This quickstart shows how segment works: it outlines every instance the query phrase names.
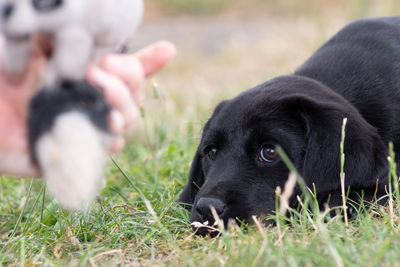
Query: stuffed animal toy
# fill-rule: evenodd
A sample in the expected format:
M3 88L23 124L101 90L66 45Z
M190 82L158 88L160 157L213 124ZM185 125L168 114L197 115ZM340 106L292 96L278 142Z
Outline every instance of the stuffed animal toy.
M30 36L34 33L46 34L53 42L54 52L49 65L43 76L52 78L44 78L44 88L31 100L28 125L30 149L32 161L41 172L53 197L67 209L86 209L104 185L104 173L112 137L108 125L109 107L97 89L87 83L84 78L86 67L107 52L117 52L133 34L141 20L143 11L143 0L0 0L2 7L2 31L5 38L5 49L1 60L7 72L20 73L24 71L30 54Z
M117 51L131 38L142 18L143 8L143 0L3 0L3 13L2 27L6 40L6 47L4 57L4 64L7 71L14 73L21 73L26 66L30 48L29 36L34 32L40 32L47 35L53 40L55 50L50 66L52 77L51 81L58 80L83 80L87 65L98 58L106 52Z

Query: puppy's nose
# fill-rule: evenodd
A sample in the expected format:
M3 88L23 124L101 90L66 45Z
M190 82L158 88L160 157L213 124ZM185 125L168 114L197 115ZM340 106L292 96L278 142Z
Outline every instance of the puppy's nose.
M196 210L200 216L204 219L213 218L211 210L211 207L214 207L219 217L225 210L226 204L219 199L215 198L200 198L197 203L196 206Z
M7 4L2 5L1 14L1 19L3 20L7 20L12 14L14 10L14 4L10 3L5 3Z

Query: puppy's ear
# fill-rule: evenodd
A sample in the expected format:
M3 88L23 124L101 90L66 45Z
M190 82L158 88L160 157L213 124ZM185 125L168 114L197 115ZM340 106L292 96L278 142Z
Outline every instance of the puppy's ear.
M342 98L338 96L322 99L314 99L311 97L303 95L293 95L284 100L284 106L290 109L291 114L296 114L304 123L306 147L302 166L298 166L307 184L311 188L314 183L318 192L329 193L340 189L340 177L341 163L340 146L342 135L343 118L347 118L347 125L345 131L345 139L344 146L345 162L344 167L346 188L350 187L351 189L370 188L375 190L378 179L383 191L383 186L387 181L387 148L378 133L377 129L370 125L352 105Z
M204 181L204 176L202 168L201 157L199 153L199 151L197 151L193 160L192 163L190 171L188 183L181 194L179 198L179 202L183 204L184 204L185 208L189 210L190 210L195 198L201 186L203 185Z

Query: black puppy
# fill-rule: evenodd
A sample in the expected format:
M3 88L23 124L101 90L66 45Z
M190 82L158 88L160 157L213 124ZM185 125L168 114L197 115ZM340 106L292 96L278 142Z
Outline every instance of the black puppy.
M276 151L276 146L280 145L286 152L305 181L306 185L311 188L315 185L318 200L321 205L329 201L330 206L341 205L340 174L340 143L343 118L348 118L344 150L346 157L344 169L346 174L345 187L350 189L349 199L357 201L362 193L365 200L371 200L376 192L377 197L385 195L388 182L388 142L393 141L397 156L400 143L400 17L359 20L348 25L325 44L303 65L291 75L281 76L246 91L234 98L220 103L204 128L203 135L192 165L188 184L178 201L188 204L191 211L191 222L215 222L209 207L213 206L226 225L229 218L249 221L252 215L271 214L275 209L275 191L278 186L283 188L289 172ZM296 196L302 192L296 187L289 204L292 208L297 206ZM195 230L200 234L207 234L207 230L203 227Z

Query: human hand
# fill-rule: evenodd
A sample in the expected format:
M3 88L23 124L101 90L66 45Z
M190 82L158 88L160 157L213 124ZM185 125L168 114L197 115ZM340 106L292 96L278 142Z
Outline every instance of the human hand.
M41 78L41 72L46 65L48 56L51 52L51 47L48 41L38 36L34 36L32 42L32 52L25 72L21 75L13 75L6 73L4 67L0 65L0 174L24 176L37 176L39 171L31 164L28 145L27 132L27 121L29 101L36 92ZM0 50L4 52L4 43L0 43Z
M143 85L145 78L162 68L175 54L175 47L167 42L159 42L145 48L134 54L128 55L115 54L104 57L99 67L90 67L87 73L87 79L94 85L101 88L106 99L113 108L110 117L110 127L115 137L110 152L117 152L123 149L124 143L123 132L134 124L139 117L139 106L143 99ZM10 76L0 65L0 170L1 174L20 176L38 176L39 172L31 163L29 153L26 124L27 118L27 111L31 97L36 93L41 77L41 72L46 65L47 59L51 53L51 47L48 42L35 35L33 39L33 48L27 69L22 76Z
M114 54L105 56L102 60L99 67L90 67L87 73L87 78L90 83L97 87L101 88L106 99L113 108L110 118L110 127L115 136L112 146L111 152L115 153L123 149L125 142L123 134L126 129L134 125L140 116L140 112L139 108L143 100L144 96L143 86L145 78L153 74L159 70L173 58L176 52L174 45L166 41L161 41L148 46L133 54Z

